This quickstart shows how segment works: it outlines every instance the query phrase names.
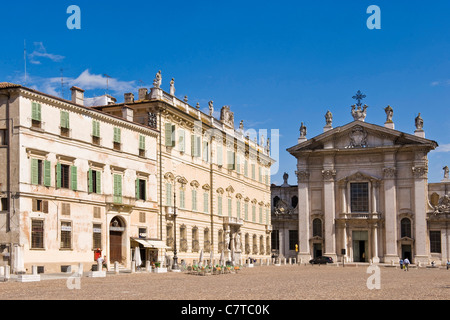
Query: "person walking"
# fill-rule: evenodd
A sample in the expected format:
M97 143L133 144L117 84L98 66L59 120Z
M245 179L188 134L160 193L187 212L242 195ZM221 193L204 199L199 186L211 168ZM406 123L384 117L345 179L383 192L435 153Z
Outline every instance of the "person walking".
M448 258L446 266L447 268L448 271L450 267L450 261Z
M402 258L400 260L400 268L402 271L403 267L403 262L404 262Z
M408 267L409 267L410 262L408 258L405 258L404 263L405 267L405 271L409 271Z

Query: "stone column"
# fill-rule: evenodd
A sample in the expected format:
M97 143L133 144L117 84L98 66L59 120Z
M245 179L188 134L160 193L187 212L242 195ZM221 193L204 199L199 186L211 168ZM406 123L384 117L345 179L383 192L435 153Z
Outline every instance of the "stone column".
M396 189L395 175L396 175L396 167L387 167L383 169L384 173L384 202L385 218L386 240L386 248L384 262L389 264L392 260L395 264L399 261L397 245L397 231L398 227L397 222L397 212Z
M324 255L332 257L336 261L337 256L336 253L336 235L335 212L335 185L334 178L337 172L333 169L323 169L322 172L323 179L324 201L324 216L325 224L324 222L325 244L325 251Z
M298 200L299 234L299 246L298 259L304 261L309 261L311 257L309 241L310 235L310 215L309 192L309 172L306 170L297 170L296 173L298 180Z
M414 180L414 201L413 205L415 216L415 235L414 233L415 254L414 259L416 264L420 262L424 264L428 263L427 236L427 221L426 216L427 202L427 175L428 169L426 165L421 164L417 166L412 167L412 169Z
M342 258L344 263L345 262L347 261L345 260L349 253L348 254L347 239L347 224L345 221L343 224L343 249L345 249L345 256L344 254Z
M378 254L378 223L375 223L373 227L373 257L372 259L373 263L379 263L380 261Z

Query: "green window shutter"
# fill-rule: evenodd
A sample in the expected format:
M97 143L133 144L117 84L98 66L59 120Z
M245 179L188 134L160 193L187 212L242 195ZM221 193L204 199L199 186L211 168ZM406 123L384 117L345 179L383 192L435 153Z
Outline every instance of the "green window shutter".
M266 218L265 217L266 221L265 220L267 226L268 224L269 226L269 209L266 208L265 210Z
M256 179L255 164L251 164L252 175L252 179Z
M192 210L195 211L197 210L197 193L195 189L193 189L192 192Z
M256 209L255 205L252 205L252 222L255 222L256 218Z
M94 120L92 123L92 135L95 137L100 137L100 124L99 122Z
M231 217L232 215L232 199L230 198L228 198L228 216Z
M56 188L61 188L61 163L57 163L56 170Z
M32 105L32 120L41 121L41 105L38 103L33 102Z
M263 212L262 207L259 207L259 223L262 223L263 217Z
M249 160L245 159L244 164L244 176L247 177L248 177L248 161Z
M122 203L122 176L117 174L114 174L114 195L113 202L116 203Z
M167 206L171 206L172 204L172 185L170 183L166 183L166 204Z
M61 128L69 128L69 113L65 111L61 111L60 116L60 124Z
M235 152L233 151L227 151L227 168L231 170L234 170L235 168Z
M240 163L240 156L238 155L236 155L236 170L239 174L241 170Z
M121 130L122 129L114 127L114 142L119 143L121 143Z
M201 155L201 146L202 146L201 142L201 138L200 136L196 136L196 148L197 154L196 152L196 157L200 157Z
M39 183L38 178L38 159L31 159L31 184L36 185L40 184Z
M185 193L183 189L180 189L180 208L185 208Z
M183 129L179 129L178 134L178 139L179 151L184 152L185 152L185 131Z
M245 214L244 219L247 220L248 220L248 203L245 203L244 206L244 216Z
M89 169L88 174L88 192L90 193L94 192L93 187L93 170L91 169Z
M203 198L204 202L203 200L204 212L207 213L209 212L209 206L208 202L209 203L208 199L209 197L209 193L205 192Z
M44 162L44 186L48 186L47 187L51 186L51 162L46 160Z
M218 215L220 215L221 217L222 213L222 196L219 195L218 198Z
M173 144L172 140L173 136L172 129L173 127L171 123L165 123L165 146L173 146Z
M223 150L222 145L220 142L217 146L217 165L223 165Z
M258 167L259 171L259 182L263 182L262 177L262 168L260 167Z
M77 167L75 166L71 166L71 189L75 191L77 190Z
M145 150L145 136L141 135L139 137L139 149L141 150Z
M98 194L101 194L101 171L96 171L96 188L95 192Z
M241 215L241 203L238 199L236 202L236 208L237 218L240 219Z
M135 187L136 199L139 199L140 197L139 179L136 179L135 182Z
M209 151L209 146L208 142L204 141L203 142L203 160L206 162L210 161L209 160L209 154L208 149Z

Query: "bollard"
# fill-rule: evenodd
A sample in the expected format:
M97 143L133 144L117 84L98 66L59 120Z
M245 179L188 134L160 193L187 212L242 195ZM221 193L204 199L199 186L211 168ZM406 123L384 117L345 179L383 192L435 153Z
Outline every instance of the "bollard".
M119 274L119 264L116 260L114 263L114 270L115 274Z
M131 273L135 273L136 271L136 262L134 259L131 263Z
M5 265L4 281L8 281L10 278L10 267L8 264L6 267Z
M79 263L78 265L78 269L77 274L80 278L81 277L83 276L83 263Z
M5 267L4 266L0 266L0 277L4 277L5 273Z
M32 265L32 275L37 275L38 274L37 271L37 266L36 265Z
M146 263L146 270L147 272L151 272L151 264L149 260L147 260Z

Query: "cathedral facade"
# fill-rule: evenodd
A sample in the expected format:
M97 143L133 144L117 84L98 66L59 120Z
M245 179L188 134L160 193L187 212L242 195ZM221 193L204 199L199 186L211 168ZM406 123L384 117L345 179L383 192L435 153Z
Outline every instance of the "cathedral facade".
M345 125L333 128L331 112L327 112L324 132L310 140L306 136L306 126L302 123L298 144L288 149L288 152L297 158L298 204L295 210L298 215L298 258L303 262L320 255L330 256L336 261L352 262L395 263L407 257L415 264L428 264L432 261L446 261L449 257L449 235L447 227L449 220L447 195L448 179L438 184L428 184L428 153L438 146L437 142L424 138L423 121L419 113L415 120L416 129L413 134L406 133L395 130L392 118L393 112L391 107L386 108L386 123L382 126L365 122L367 106L352 106L353 121Z

